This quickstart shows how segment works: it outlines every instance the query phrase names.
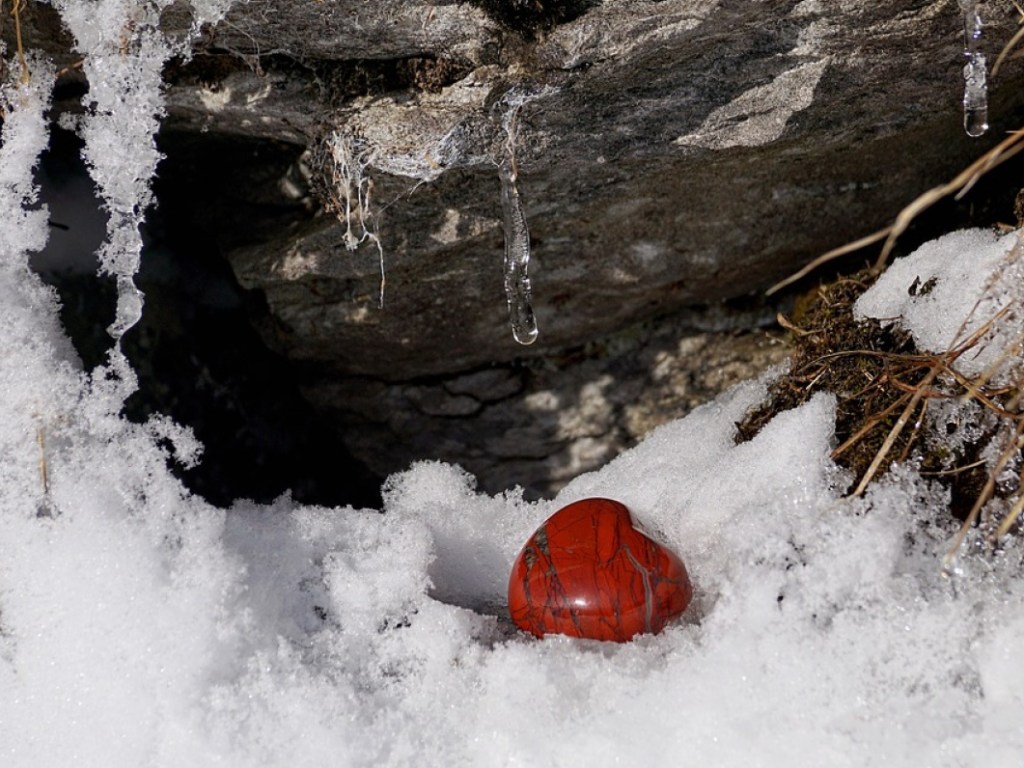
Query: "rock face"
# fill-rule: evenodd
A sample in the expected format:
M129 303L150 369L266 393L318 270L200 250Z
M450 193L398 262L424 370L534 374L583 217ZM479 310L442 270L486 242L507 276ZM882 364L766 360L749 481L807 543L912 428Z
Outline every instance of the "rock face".
M347 445L381 476L407 464L410 457L443 459L460 463L476 475L481 487L495 491L519 484L529 496L548 496L577 475L606 463L660 424L685 413L733 385L784 359L786 347L760 333L696 332L682 321L665 321L639 325L567 353L494 365L459 374L416 381L389 383L373 377L341 377L307 387L307 398L332 412L336 422L346 425Z
M210 162L230 201L197 189L197 214L219 222L219 235L241 284L265 295L269 320L262 329L269 344L297 363L310 401L334 417L353 448L381 473L400 468L413 457L460 460L492 490L517 482L546 492L564 476L593 466L636 437L626 425L631 406L661 397L645 352L692 323L642 324L759 290L827 249L883 226L904 203L959 169L985 146L964 136L960 122L962 27L957 3L796 0L754 3L744 0L445 0L248 0L205 36L194 59L168 71L168 146L194 147L211 138L254 149L250 163ZM513 154L533 242L531 275L541 338L529 349L515 344L508 329L502 282L503 241L497 164ZM992 136L1011 126L1024 99L1019 66L993 85ZM582 352L637 327L648 329L627 353L589 357ZM999 10L985 31L993 56L1012 33L1015 19ZM769 359L753 351L735 352L736 338L725 333L721 356ZM184 29L190 19L176 7L165 14L165 29ZM676 369L707 367L679 351Z

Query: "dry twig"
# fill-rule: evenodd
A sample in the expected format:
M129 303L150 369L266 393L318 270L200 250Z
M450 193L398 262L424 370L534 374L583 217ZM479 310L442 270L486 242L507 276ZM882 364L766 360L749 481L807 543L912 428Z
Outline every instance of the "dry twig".
M26 85L29 83L31 74L28 65L23 43L20 13L24 8L25 0L13 0L11 15L14 17L16 46L20 69L21 71L19 80L22 85ZM0 8L2 8L2 0L0 0Z
M892 225L819 256L802 269L769 288L765 294L771 295L801 279L823 265L841 256L854 252L884 239L883 247L872 269L875 274L881 273L885 266L898 238L921 212L950 194L959 199L971 189L984 174L1013 157L1024 149L1024 129L1010 133L1006 138L968 166L949 182L931 189L921 195L900 211Z
M945 571L949 571L966 537L967 533L974 524L982 508L992 496L998 477L1009 463L1017 452L1024 448L1024 419L1018 421L1013 437L1001 453L982 490L978 495L973 506L943 560L943 567ZM1014 521L1007 522L1008 516L1003 522L1008 530Z

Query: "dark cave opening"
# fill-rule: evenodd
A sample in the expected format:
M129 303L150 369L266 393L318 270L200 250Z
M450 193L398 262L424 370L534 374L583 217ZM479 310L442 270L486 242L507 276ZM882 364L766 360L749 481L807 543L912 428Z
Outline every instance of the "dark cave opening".
M243 290L222 253L226 233L243 232L255 237L288 213L267 202L233 199L224 163L261 161L260 152L288 162L288 148L204 142L185 143L161 136L159 145L166 156L153 186L158 203L147 215L141 267L135 281L146 296L142 320L124 336L123 347L139 378L139 390L125 402L125 416L140 423L154 414L165 414L193 430L205 449L200 465L190 469L173 468L185 485L217 506L227 506L240 497L266 503L288 491L301 503L379 508L381 480L350 456L337 434L328 429L300 395L288 362L265 347L255 329L253 317L265 312L259 297ZM106 331L114 316L115 288L112 278L98 275L95 253L105 234L105 215L81 155L82 141L73 133L55 127L39 168L42 201L50 207L51 241L33 260L33 268L58 291L61 302L61 320L87 371L103 363L113 343ZM238 217L225 222L228 210Z

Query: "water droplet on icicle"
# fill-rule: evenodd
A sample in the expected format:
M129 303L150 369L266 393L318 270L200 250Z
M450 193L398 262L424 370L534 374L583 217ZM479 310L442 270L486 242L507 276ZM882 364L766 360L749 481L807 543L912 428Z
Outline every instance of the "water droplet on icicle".
M504 281L511 329L516 341L524 345L532 344L538 338L538 329L532 304L531 287L528 275L528 266L530 258L530 243L526 217L516 182L516 171L513 159L508 156L499 165L499 175L501 183L501 202L505 241Z
M960 7L964 15L965 54L967 62L963 69L964 85L963 107L964 111L964 127L967 134L972 137L981 137L988 130L987 66L985 56L979 49L982 32L982 24L976 0L960 0Z

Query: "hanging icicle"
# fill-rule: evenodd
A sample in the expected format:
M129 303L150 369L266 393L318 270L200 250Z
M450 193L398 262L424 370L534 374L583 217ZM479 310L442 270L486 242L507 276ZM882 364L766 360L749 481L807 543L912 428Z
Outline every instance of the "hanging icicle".
M963 69L963 75L965 84L963 102L965 132L972 137L980 137L987 131L988 127L987 70L985 55L979 49L982 32L982 23L978 8L978 0L958 0L964 19L965 53L967 62Z
M538 328L532 302L531 286L528 274L530 255L530 240L525 212L517 185L518 169L515 153L518 136L518 114L524 104L555 92L551 87L515 87L510 89L495 106L506 137L497 162L501 187L501 202L505 243L504 280L510 323L514 339L522 345L532 344L538 338Z
M514 159L510 153L499 165L499 174L501 185L501 201L505 242L504 281L510 323L514 339L522 345L532 344L538 338L538 329L532 303L531 285L528 275L528 266L530 258L530 240L524 208L516 185L517 171Z

